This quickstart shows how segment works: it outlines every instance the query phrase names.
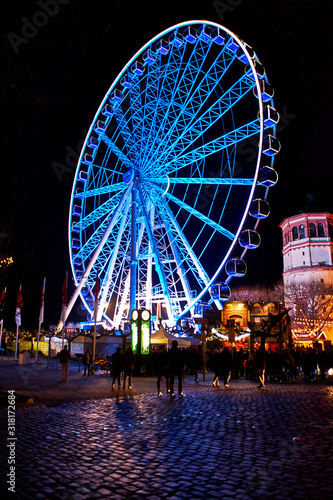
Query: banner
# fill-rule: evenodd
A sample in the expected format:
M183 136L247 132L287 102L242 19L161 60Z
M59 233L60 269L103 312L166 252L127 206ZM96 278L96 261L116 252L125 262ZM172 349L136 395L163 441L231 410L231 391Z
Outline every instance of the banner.
M0 317L2 320L2 316L5 305L6 295L6 289L5 287L1 295L0 300Z
M43 323L44 319L44 300L45 290L46 278L44 278L42 290L41 303L39 319L39 325L41 325Z
M16 310L15 315L15 321L17 326L20 326L21 324L21 311L23 304L23 300L22 295L21 286L20 284L18 295Z

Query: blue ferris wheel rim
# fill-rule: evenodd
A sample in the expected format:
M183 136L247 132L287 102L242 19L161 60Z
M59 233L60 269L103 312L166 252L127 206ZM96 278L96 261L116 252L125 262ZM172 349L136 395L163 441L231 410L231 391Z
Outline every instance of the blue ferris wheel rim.
M177 173L181 170L177 165L179 161L183 162L182 169L190 168L189 172L193 174L190 167L191 161L197 162L201 161L205 164L207 154L215 154L214 148L217 149L218 139L214 139L212 146L212 152L208 148L203 140L201 146L196 144L195 154L189 150L189 145L190 141L184 143L188 150L182 155L179 151L175 161L172 157L172 146L169 145L169 149L161 149L171 157L167 166L172 169L172 165L176 163L175 171L171 171L171 175L167 174L159 179L159 183L155 183L155 198L151 194L151 198L155 204L159 198L168 198L167 202L161 211L162 215L167 217L171 217L168 211L171 205L178 205L178 215L183 210L188 211L190 217L194 217L198 221L200 220L204 227L211 225L213 233L220 231L224 237L229 238L232 242L219 265L213 274L210 274L208 281L206 280L199 293L193 301L178 314L178 317L187 314L197 301L201 299L207 291L212 283L220 274L226 262L232 253L237 242L240 233L243 227L248 214L250 204L257 186L257 179L262 156L262 147L264 131L263 106L261 97L260 82L256 70L255 63L252 59L247 45L229 30L218 24L207 21L190 21L178 24L158 34L143 46L129 61L118 75L110 87L101 104L94 118L87 135L85 142L83 146L74 181L73 186L69 219L69 244L72 269L76 285L78 285L81 279L81 273L78 272L77 262L75 260L79 254L83 255L82 248L90 246L88 244L90 237L80 228L80 224L87 218L85 211L87 205L81 196L81 205L76 203L80 197L76 191L78 186L81 182L80 175L86 171L82 169L82 165L90 164L84 160L87 151L89 142L96 131L96 128L101 121L101 115L107 103L113 103L118 102L110 99L111 94L115 100L117 95L121 103L121 97L115 92L122 78L129 74L129 71L136 72L136 76L141 76L142 67L138 65L138 59L150 49L155 46L157 42L162 40L168 34L173 33L178 34L182 28L189 28L188 37L191 36L190 30L193 26L201 28L201 34L205 27L215 28L230 37L232 41L238 44L238 48L242 51L249 66L248 74L252 74L252 78L254 82L253 88L256 88L256 91L259 96L256 100L258 107L259 119L253 121L253 123L247 124L247 128L245 131L240 128L235 131L228 132L231 137L231 132L236 133L236 144L243 137L242 134L247 138L246 134L259 135L259 138L256 164L253 175L245 179L233 179L240 185L242 180L245 186L246 180L251 188L250 192L247 196L247 203L241 219L238 223L236 231L230 232L227 228L219 227L218 221L210 220L210 212L208 212L209 216L201 213L194 207L190 207L186 200L187 192L185 186L185 193L182 201L173 194L178 192L182 183L186 186L186 182L191 185L195 185L196 181L199 186L200 184L199 192L202 192L202 186L206 183L213 185L214 184L209 178L202 175L206 168L202 166L202 172L198 178L192 177L187 177L181 178L177 177ZM108 147L114 154L118 156L117 162L122 162L121 164L125 166L127 170L127 175L123 173L122 179L123 184L120 188L120 170L117 170L115 176L119 182L117 183L121 193L125 190L126 186L132 182L135 174L133 164L123 152L116 148L115 141L110 140L107 144L108 139L103 137ZM112 192L111 187L105 184L97 186L96 183L95 189L98 200L108 191ZM127 140L127 152L132 147L132 155L135 150L135 145L131 144L130 137L130 131L125 131L125 122L123 126L122 134L128 137L122 141ZM141 196L142 206L146 204L146 200L150 197L148 193L149 189L146 186L146 190ZM88 304L87 296L82 293L81 297L90 314L92 310L91 304ZM88 282L88 295L92 295L93 284L95 279L93 275ZM87 254L83 260L83 264L82 268L83 274L87 268L86 262L88 262ZM228 142L232 145L232 140L226 132L223 145ZM73 220L74 222L74 228L78 230L79 238L73 238ZM119 200L114 196L114 206L110 205L111 214ZM204 269L197 264L197 273L204 272ZM247 78L241 77L239 86L243 85ZM150 165L146 164L146 174L152 170ZM104 158L104 164L103 168L106 172L108 163ZM171 67L169 74L165 72L165 80L173 72ZM221 177L214 185L222 184ZM242 93L240 99L244 98L245 92L242 89ZM89 166L87 170L91 172L94 167ZM267 187L263 197L266 198L268 190ZM106 221L100 232L106 229ZM185 45L189 46L191 42L186 40ZM274 133L275 129L275 124L270 130ZM102 134L104 131L102 127L98 132ZM177 219L173 220L174 225L177 226ZM80 219L79 222L75 222L77 215ZM95 213L98 209L95 203L94 208ZM156 172L154 172L154 181L156 181ZM147 185L151 179L145 179ZM271 99L270 104L273 108L273 100ZM91 256L94 248L92 247L90 251ZM119 123L123 117L118 117ZM158 145L158 150L164 146ZM204 228L201 228L201 233L204 233ZM234 112L231 105L231 114ZM195 203L198 205L198 196ZM167 54L162 54L160 60L164 56ZM234 123L233 118L230 118L231 122ZM244 256L246 248L241 255ZM267 76L263 77L267 82ZM181 142L177 138L175 142ZM143 182L143 174L140 180ZM169 188L172 183L173 185L172 189ZM169 133L171 139L173 134ZM257 220L255 227L259 224ZM271 166L274 160L271 159ZM127 80L127 85L131 84ZM112 117L108 122L111 123ZM212 240L213 235L209 236ZM117 137L115 134L111 137ZM196 139L202 139L200 136ZM185 223L182 229L186 227ZM97 233L99 228L95 229ZM95 276L99 273L97 270ZM128 120L127 125L131 122ZM127 93L129 95L129 87ZM231 91L229 97L231 99ZM192 120L196 119L192 116ZM203 135L202 131L203 127L200 134ZM218 147L222 147L220 143ZM98 167L102 170L102 166ZM224 94L227 95L227 90ZM126 151L126 146L123 150ZM109 156L112 154L109 151ZM231 181L228 182L231 186ZM184 254L184 249L181 250ZM142 135L141 142L143 142ZM230 276L227 280L229 282Z

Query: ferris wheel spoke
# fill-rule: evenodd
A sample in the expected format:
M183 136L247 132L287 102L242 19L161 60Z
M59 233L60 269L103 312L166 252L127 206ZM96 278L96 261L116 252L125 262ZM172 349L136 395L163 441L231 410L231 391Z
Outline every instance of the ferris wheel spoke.
M187 273L190 272L195 278L200 287L206 286L209 282L209 277L207 273L196 255L185 234L169 206L164 202L160 201L158 205L161 216L168 229L168 234L172 235L172 239L177 247L179 254L179 265L186 265L188 268ZM169 238L171 242L170 235Z
M175 140L179 139L179 136L187 131L198 130L194 124L189 127L189 123L195 122L195 117L200 116L200 112L210 96L230 67L235 59L235 55L231 55L227 53L222 49L219 55L214 61L209 70L204 72L201 80L195 85L195 81L191 78L189 87L184 86L184 88L178 89L178 94L174 96L173 105L178 111L171 123L168 123L166 128L163 132L164 142L163 140L164 150L160 145L154 153L154 158L159 154L164 156L167 150L172 149ZM185 84L190 82L185 79ZM166 114L165 121L168 115Z
M258 119L253 120L253 121L215 139L186 153L174 158L165 164L165 167L168 174L181 168L191 164L206 157L244 140L259 133L260 129L260 123ZM176 163L176 167L171 167L174 163Z
M181 200L169 193L165 193L165 197L176 204L181 208L187 211L190 215L194 215L198 219L202 221L203 223L208 225L232 241L235 237L235 234L234 234L225 228L215 222L197 210Z
M127 201L130 190L130 185L127 190L119 201L117 207L113 213L108 225L105 229L104 233L94 250L91 256L91 258L78 285L67 306L65 314L65 319L67 318L78 296L85 284L94 266L96 261L106 242L113 228L115 223L118 218L126 200Z
M107 302L107 297L113 280L112 279L116 263L118 257L122 238L124 233L126 222L129 224L128 217L128 213L130 205L130 198L128 198L124 210L114 242L111 246L112 250L111 254L107 268L105 272L105 277L102 284L101 289L100 299L97 317L99 321L103 313L102 312L104 307ZM125 258L125 255L122 257Z
M86 261L93 252L98 245L108 226L110 219L106 218L101 224L94 232L86 242L82 245L80 249L77 253L75 257L76 259L80 259Z
M100 136L103 141L120 161L129 168L133 168L133 163L119 148L105 133L101 133Z
M192 121L187 121L183 129L178 130L177 135L175 132L171 137L171 144L168 149L163 151L163 158L167 158L171 155L176 155L187 149L195 141L206 133L209 129L238 103L254 87L254 83L246 74L218 99L202 114Z
M113 132L112 140L115 144L121 136L124 144L124 148L127 152L129 159L135 162L138 156L138 150L136 141L135 136L131 130L128 124L128 117L127 119L124 113L130 113L130 106L128 106L126 102L116 105L111 101L113 105L112 107L113 111L113 115L115 120L118 127L113 129L114 125L110 127ZM126 112L125 112L123 108L127 108Z
M148 236L149 241L151 245L154 256L156 270L159 276L160 281L167 303L168 309L169 314L171 314L171 303L166 277L164 273L163 265L161 261L159 252L156 243L150 221L147 214L143 197L141 190L139 186L138 193L141 204L142 209L143 217L145 221L145 225Z
M130 273L128 269L126 274L123 268L120 274L121 283L122 281L123 285L121 290L116 297L116 302L114 320L115 325L120 325L124 315L124 311L126 310L126 303L128 302L130 293Z
M76 197L81 199L93 197L105 194L109 194L114 192L117 191L123 191L127 188L127 184L123 182L122 182L115 184L111 185L101 186L97 188L88 190L77 194Z
M103 219L103 217L113 213L116 209L122 197L122 193L117 193L117 195L112 198L108 200L103 204L97 207L92 211L87 214L81 218L79 222L73 223L72 230L83 230L91 225L95 222L99 220Z
M117 237L119 234L121 238L123 238L129 234L129 222L126 218L119 217L114 226L113 230L108 239L100 254L98 264L100 271L102 272L105 279L109 275L106 271L111 260L115 259L115 264L119 269L119 265L123 265L124 259L126 259L126 250L124 253L124 248L127 247L123 245L123 240L121 239L119 243L117 243ZM119 253L115 252L115 246L119 249ZM123 232L119 232L119 227L123 228ZM128 209L126 206L125 211L127 214Z
M158 132L159 136L163 137L163 150L160 143L153 153L155 159L158 154L163 155L164 149L173 143L174 128L181 129L189 121L198 114L199 110L230 66L236 56L225 51L225 46L221 47L220 51L208 69L203 69L207 57L213 43L204 41L199 37L194 45L189 59L180 79L174 87L172 94L168 100L168 105L164 110L162 107L162 121Z
M135 142L136 150L138 149L136 156L136 163L140 163L141 159L141 149L140 144L138 138L138 131L143 131L143 119L142 112L143 106L141 98L142 98L142 93L140 89L140 82L139 78L131 79L131 87L129 92L129 96L131 105L131 116L133 135Z
M123 240L127 230L127 234L129 224L127 215L130 202L130 198L128 198L125 208L125 212L124 217L118 218L108 239L101 251L94 265L94 269L88 279L87 282L92 290L95 284L95 274L101 276L101 283L99 297L98 315L99 321L104 314L110 302L120 291L121 283L118 282L118 278L126 267L129 242L128 236L124 245ZM115 246L118 246L118 252L116 251ZM112 273L110 268L113 267Z
M145 89L142 93L141 98L144 102L142 105L141 114L141 123L137 116L133 126L133 133L136 139L140 153L140 164L142 161L146 154L147 149L153 141L155 137L156 117L155 115L156 111L156 107L155 103L158 98L160 73L158 62L159 57L155 63L147 66L147 73Z
M115 295L122 293L124 278L130 271L130 262L128 257L129 253L130 246L129 241L130 232L129 223L125 227L125 232L124 236L128 239L125 242L123 238L121 240L120 246L117 257L115 261L113 273L111 279L111 285L108 292L108 301L113 300Z
M237 185L241 186L242 185L248 186L253 184L253 178L247 178L209 177L190 177L186 178L174 177L168 177L167 179L169 184L188 184L211 185L229 185L227 186ZM162 184L166 182L165 178L158 178L158 177L151 180L149 178L149 182L156 184Z
M194 52L192 52L189 58L184 63L186 48L186 44L179 48L171 47L167 62L164 62L162 58L159 59L157 86L154 85L155 93L149 95L148 107L153 109L153 114L146 114L146 124L145 128L150 130L150 140L147 144L144 153L145 158L149 157L151 153L156 147L156 139L160 144L161 140L159 137L163 135L158 133L163 129L163 124L166 119L170 120L170 113L172 110L176 95L182 82L188 74L189 68L193 62Z
M201 41L200 36L192 46L190 54L183 63L183 60L186 53L187 43L183 44L182 49L178 48L171 53L175 55L175 60L168 60L164 67L164 71L167 76L165 85L162 84L163 92L156 101L156 116L159 115L159 124L158 129L155 128L156 133L157 145L153 143L151 149L146 151L146 158L156 157L156 153L170 143L168 136L171 128L178 126L178 121L185 122L193 118L196 112L194 108L189 105L195 89L201 86L201 80L205 80L207 85L211 84L214 79L211 73L208 84L207 70L203 69L208 54L213 42L208 43ZM219 68L219 64L222 60L225 62L224 46L212 65L217 69L217 74L221 70L223 74L226 69L224 62ZM216 74L217 81L221 74L218 76ZM176 61L178 56L180 62ZM213 86L217 83L214 81Z

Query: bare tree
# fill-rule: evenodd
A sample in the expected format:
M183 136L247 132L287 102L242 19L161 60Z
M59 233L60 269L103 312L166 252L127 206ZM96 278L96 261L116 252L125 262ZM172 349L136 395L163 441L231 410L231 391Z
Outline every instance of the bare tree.
M247 286L241 286L231 289L231 295L229 300L234 301L242 301L250 303L261 302L283 302L284 300L283 283L280 281L272 285L258 284Z
M299 282L290 284L285 286L285 298L286 306L291 308L291 317L292 321L299 321L303 323L303 327L305 331L316 334L324 328L328 321L332 319L333 311L333 286L323 283L315 281Z

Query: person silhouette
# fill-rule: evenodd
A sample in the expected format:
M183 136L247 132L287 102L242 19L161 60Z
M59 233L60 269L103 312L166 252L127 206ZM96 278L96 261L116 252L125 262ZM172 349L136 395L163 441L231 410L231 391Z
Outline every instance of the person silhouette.
M172 343L172 346L168 354L170 371L170 388L171 396L173 397L175 396L174 391L174 382L176 375L178 378L178 395L183 396L186 395L182 392L183 370L184 366L184 362L183 357L181 352L178 348L178 343L175 339Z

